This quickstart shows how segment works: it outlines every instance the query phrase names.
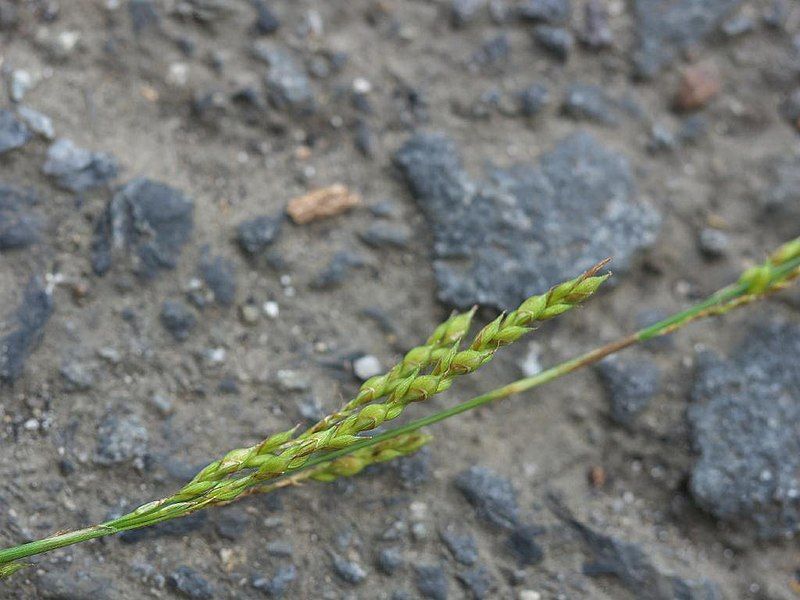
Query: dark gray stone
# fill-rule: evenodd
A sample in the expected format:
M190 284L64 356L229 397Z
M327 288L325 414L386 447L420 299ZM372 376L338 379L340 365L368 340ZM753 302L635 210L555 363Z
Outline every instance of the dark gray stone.
M726 20L722 26L722 31L730 38L741 36L754 30L756 25L755 21L750 16L742 14L744 15L738 15Z
M330 289L341 284L353 269L361 267L365 264L364 259L359 255L346 250L337 252L331 259L326 267L316 274L310 283L310 286L315 289Z
M174 591L181 596L195 600L211 600L215 596L215 591L212 585L201 575L193 569L187 566L180 566L170 574L167 580L169 587Z
M237 229L237 240L243 252L251 256L259 255L270 245L276 240L281 230L284 219L282 215L276 216L263 215L240 223Z
M242 538L251 522L251 520L247 513L237 507L226 507L217 517L215 525L216 532L222 537L229 540L235 541Z
M474 20L478 13L485 5L485 0L451 0L451 18L452 22L455 27L462 27L468 24Z
M489 39L482 44L480 48L473 53L472 57L472 62L479 66L490 68L491 67L496 67L507 59L510 53L511 47L508 37L504 32Z
M544 551L535 539L543 532L540 528L530 525L520 525L512 531L508 539L507 546L510 553L518 562L522 566L529 566L539 564L544 558Z
M523 0L517 7L517 13L520 18L527 20L556 24L563 24L569 21L572 9L570 0Z
M128 3L128 9L134 34L138 35L147 30L157 27L160 22L160 17L155 3L151 0L130 0Z
M414 489L418 488L424 484L430 479L431 471L431 455L429 447L425 446L420 450L410 456L402 457L392 462L396 469L399 478L403 486L410 489Z
M606 125L616 125L619 121L616 103L609 98L603 88L595 85L577 83L571 85L567 88L562 106L563 114L573 119L589 121Z
M0 381L10 383L19 378L23 371L25 362L30 354L40 342L43 336L43 330L53 310L52 294L44 286L43 282L38 277L33 277L29 281L23 293L21 304L15 313L7 319L11 330L0 339Z
M255 48L256 55L270 66L266 78L266 84L271 102L278 108L289 110L296 113L307 113L313 111L315 103L313 91L310 81L305 71L298 65L293 57L285 50L259 43Z
M161 269L175 269L183 247L189 239L193 228L194 203L180 191L164 184L143 178L137 178L120 188L108 204L106 210L97 223L92 244L92 264L96 273L101 275L107 272L115 259L123 259L130 264L134 272L144 278L153 278Z
M0 251L24 248L38 242L44 223L42 217L34 210L34 206L39 202L33 191L19 188L6 184L0 183Z
M562 61L566 61L574 46L574 37L572 33L564 28L546 25L539 25L534 28L533 33L534 40L543 48L556 58Z
M699 457L692 471L690 489L699 505L717 517L742 528L751 523L762 537L775 537L800 531L800 402L800 371L797 367L797 357L800 352L800 326L770 321L752 328L740 347L726 360L718 360L708 355L700 356L691 398L696 404L690 408L689 416Z
M384 222L376 222L371 225L359 235L363 242L372 247L377 248L397 248L402 249L408 247L411 237L411 232L406 226L402 225Z
M280 28L281 24L280 20L271 7L265 0L253 0L253 5L256 11L256 18L254 26L257 33L264 35L268 35L274 33Z
M142 459L146 454L149 436L147 430L139 418L135 414L110 412L106 415L99 425L97 431L97 442L94 457L94 462L101 465L108 466L124 463L136 459Z
M448 596L448 581L444 569L439 565L415 565L416 587L421 597L431 600L446 600Z
M532 84L519 93L519 102L521 114L526 117L533 117L539 114L550 102L550 96L548 88L541 84Z
M53 178L58 186L71 192L83 192L93 188L105 185L118 176L119 169L116 159L110 154L98 152L94 152L75 146L71 140L63 138L54 142L48 150L46 161L41 169L44 174Z
M197 322L195 314L190 307L181 301L167 300L162 305L160 316L160 320L162 324L173 336L176 340L181 341L187 339Z
M377 568L383 573L387 575L391 575L404 566L405 561L404 559L402 549L395 547L392 547L381 550L378 554L376 561Z
M98 577L82 572L61 572L54 569L49 569L38 576L36 581L37 597L48 600L104 600L110 597L110 593L114 593L114 587L108 579Z
M450 524L445 528L439 531L440 537L449 550L455 560L460 563L469 566L473 565L477 561L478 555L478 549L474 537L467 531L459 530L454 524Z
M653 78L664 68L672 64L682 51L700 43L740 4L742 0L635 0L635 11L638 43L633 55L634 68L636 76L647 79Z
M636 418L648 405L651 400L660 390L660 371L657 365L649 359L643 358L636 358L624 359L617 357L611 357L601 362L596 368L611 404L611 416L614 421L622 425L632 426Z
M468 501L476 510L479 516L494 525L510 529L515 527L519 518L519 509L517 501L517 494L510 480L495 473L486 467L473 466L458 475L455 480L455 485Z
M366 578L367 574L366 570L357 562L348 560L340 555L333 554L332 559L332 564L334 572L344 581L353 585L359 584Z
M275 573L271 578L258 577L253 579L252 584L254 588L260 591L270 598L281 598L286 592L297 577L297 568L292 564L279 567Z
M583 27L579 35L581 43L588 48L595 50L601 49L609 47L613 44L613 33L610 27L608 8L605 0L588 0L584 8L584 18Z
M790 157L774 158L767 167L770 185L759 198L759 202L767 214L785 217L793 212L800 216L800 157Z
M708 258L713 259L724 257L728 252L730 248L730 239L727 233L718 229L710 228L703 228L698 237L698 243L701 253ZM798 183L800 183L800 177L798 177Z
M614 256L615 272L625 272L636 252L654 242L660 223L660 215L647 205L636 202L633 176L626 158L608 150L588 134L582 132L566 138L542 158L538 167L520 166L505 170L493 170L490 183L479 183L468 177L453 141L440 134L417 134L402 146L394 159L406 177L411 191L432 227L434 234L434 268L439 288L439 297L448 304L466 308L476 303L512 310L525 298L591 266L609 256Z
M467 570L457 573L457 578L463 585L468 592L471 598L478 600L484 600L492 597L496 587L495 579L489 570L481 565L478 565Z
M13 112L5 109L0 109L0 154L22 147L32 138L32 133L24 123L16 117Z
M233 262L221 256L210 256L206 254L201 260L198 268L200 276L212 293L214 302L222 306L229 306L233 304L235 300L237 288L235 266Z

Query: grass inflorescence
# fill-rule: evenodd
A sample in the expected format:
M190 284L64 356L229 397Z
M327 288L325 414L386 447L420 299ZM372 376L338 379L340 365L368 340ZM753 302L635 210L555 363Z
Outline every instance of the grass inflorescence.
M565 313L589 299L609 276L599 273L606 261L577 277L524 301L515 311L501 315L480 329L468 343L464 344L476 310L455 314L437 327L427 342L410 350L389 372L366 380L352 400L302 433L295 428L272 435L254 446L233 450L207 466L174 495L141 506L127 514L99 525L60 534L0 551L0 579L9 576L27 565L21 559L80 542L154 524L187 515L210 506L226 504L251 493L268 492L306 480L329 481L359 473L368 466L413 453L431 439L419 429L478 407L529 390L593 363L624 348L673 331L699 319L717 315L781 290L800 275L800 237L781 246L762 264L747 270L737 282L724 288L691 307L621 339L554 366L534 376L520 380L428 416L377 434L368 433L401 416L410 404L424 401L449 389L456 379L474 372L490 361L501 347L514 343L541 322Z

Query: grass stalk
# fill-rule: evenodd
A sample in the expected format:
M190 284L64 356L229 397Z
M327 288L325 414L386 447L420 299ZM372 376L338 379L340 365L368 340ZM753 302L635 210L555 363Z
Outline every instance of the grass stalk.
M368 465L411 453L428 441L427 436L416 433L422 428L507 397L524 392L597 362L621 350L647 340L670 333L700 319L722 314L781 290L800 275L800 237L781 246L761 265L748 269L736 283L721 289L704 300L657 323L527 378L521 379L436 413L370 437L360 437L355 434L375 428L379 423L368 423L354 434L349 433L348 443L338 448L334 444L303 454L301 462L288 461L280 472L264 481L257 476L261 471L257 464L241 463L257 470L243 478L206 480L196 477L188 487L200 482L197 493L187 498L186 488L173 497L145 505L127 515L93 527L62 533L0 551L0 580L27 566L22 559L63 547L127 530L140 528L183 516L214 504L225 504L249 493L271 491L310 479L325 481L357 473ZM463 332L447 352L441 355L429 375L420 375L418 366L397 368L403 379L427 377L427 390L436 392L443 381L445 390L457 375L473 371L489 360L497 348L512 342L525 333L533 322L558 315L589 297L603 281L594 270L525 302L517 311L499 317L480 331L466 351L457 350ZM368 404L362 409L360 405L342 409L330 427L336 428L349 420L356 423L363 410L380 405L379 411L389 410L382 405ZM291 431L270 437L258 446L277 450L305 442L302 436L293 441ZM423 362L430 363L435 350L422 350ZM387 404L398 397L396 389L389 393ZM315 431L311 427L309 438L329 429ZM438 338L425 345L440 347ZM219 489L224 492L208 496L207 491ZM224 459L211 464L226 468ZM401 411L410 400L398 403ZM410 382L402 394L412 389Z

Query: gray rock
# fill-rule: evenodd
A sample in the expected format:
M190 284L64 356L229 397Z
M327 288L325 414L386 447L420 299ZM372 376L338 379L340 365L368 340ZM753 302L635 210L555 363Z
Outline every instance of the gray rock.
M610 27L609 20L609 12L605 0L588 0L584 8L584 18L583 27L580 33L580 40L583 45L591 49L597 50L609 47L613 44L613 33Z
M765 213L778 216L786 216L793 212L800 215L800 157L785 157L772 160L767 166L770 184L763 195L759 196L760 203Z
M160 316L160 320L165 329L169 331L176 340L181 341L186 340L196 325L197 321L195 314L190 307L181 301L167 300L162 305Z
M521 19L554 24L563 24L569 21L572 9L570 0L524 0L517 5L517 14Z
M214 302L222 306L228 306L232 305L235 299L237 290L235 266L233 262L221 256L210 256L205 253L200 262L198 268L200 276L212 293Z
M448 596L448 581L444 569L439 565L423 565L415 565L416 587L421 597L431 600L446 600Z
M88 364L74 360L64 362L60 369L60 373L67 385L67 389L84 391L92 388L94 384L95 380L93 368Z
M215 595L215 591L212 585L201 575L193 569L187 566L180 566L168 576L167 582L169 587L179 595L194 600L211 600Z
M255 55L269 65L269 70L266 76L266 84L271 102L277 107L301 114L313 112L315 101L311 83L306 73L285 50L263 43L257 43L254 49Z
M181 192L167 185L144 178L137 178L122 187L113 197L96 225L92 246L92 264L96 273L101 275L107 272L115 258L128 261L134 272L144 278L153 278L161 269L173 269L177 264L182 248L189 239L193 228L194 203Z
M371 225L364 231L360 233L360 237L364 243L372 247L379 248L395 248L400 249L407 248L411 239L411 232L406 226L384 222L376 222Z
M797 368L797 357L800 352L800 326L771 321L752 328L740 347L726 360L718 360L705 355L700 356L691 398L696 404L690 408L689 418L693 428L693 440L700 455L692 471L690 489L698 504L718 518L742 527L752 524L762 537L775 537L800 531L800 402L800 372Z
M391 462L393 463L403 487L411 489L416 489L424 484L430 479L431 471L431 460L430 449L426 446L410 456L403 457Z
M22 147L32 138L32 134L26 125L15 116L13 112L5 109L0 109L0 154Z
M508 539L507 546L510 553L518 562L522 566L530 566L540 563L544 558L544 551L535 539L543 532L540 528L530 525L521 525L514 528Z
M743 15L737 15L725 21L722 25L722 30L726 36L732 38L740 36L750 32L754 30L756 25L755 21L750 16L742 14Z
M617 357L611 357L601 362L596 368L611 404L611 416L614 421L622 425L632 426L636 418L648 405L651 400L660 390L660 371L657 365L649 359L643 358L624 359Z
M485 41L473 54L471 58L473 63L481 67L488 67L486 68L496 67L501 63L507 60L510 53L511 47L508 37L504 32Z
M573 119L589 121L606 125L616 125L619 121L616 104L610 99L602 88L595 85L577 83L571 85L567 88L562 106L562 113Z
M104 185L117 177L119 169L116 159L108 153L94 152L75 146L71 140L63 138L54 142L48 150L46 161L41 169L44 174L53 178L59 187L74 192L81 192Z
M245 511L237 507L227 507L223 510L219 512L222 514L217 515L215 526L216 532L223 538L234 541L241 539L251 523L251 519Z
M33 191L15 187L7 184L0 183L0 251L24 248L38 242L44 223L43 219L33 208L38 202L38 198Z
M406 177L412 193L434 230L434 268L439 288L439 297L448 304L465 307L478 303L511 310L525 298L591 266L606 257L614 255L616 272L625 272L636 252L654 242L660 223L660 215L647 205L636 202L633 176L627 158L606 149L591 136L582 132L566 138L541 158L539 167L521 166L491 172L491 183L477 183L470 178L452 141L441 134L417 134L402 146L394 159Z
M550 95L547 87L540 84L532 84L520 92L518 96L521 114L526 117L533 117L539 114L550 102Z
M494 525L511 529L515 527L519 518L519 509L517 501L517 495L510 480L495 473L486 467L473 466L458 475L455 480L456 487L476 510L479 516Z
M128 3L128 9L134 34L138 35L147 30L157 27L160 22L160 16L153 0L130 0Z
M457 573L457 577L469 593L470 596L476 600L484 600L492 597L496 587L496 583L494 578L490 571L484 566L478 565L467 570Z
M62 572L55 569L49 569L38 576L36 581L37 597L48 600L104 600L110 597L110 593L114 593L114 587L108 579L98 577L82 572Z
M10 328L9 332L0 338L0 381L12 383L22 374L25 362L30 354L40 342L43 336L44 328L53 310L52 294L44 287L43 283L39 278L33 277L29 281L23 293L21 304L15 313L6 320Z
M451 18L452 22L455 27L462 27L473 21L479 12L485 5L485 0L452 0L451 5Z
M391 547L382 550L377 554L376 564L377 568L383 573L387 575L391 575L401 568L402 568L405 562L401 548Z
M291 584L297 577L297 570L295 566L291 565L281 566L276 570L275 575L270 578L258 577L252 580L252 586L266 595L271 598L281 598L286 592Z
M562 61L566 61L574 46L574 37L572 33L564 28L546 25L539 25L534 28L533 33L534 40L543 48L555 57Z
M264 215L241 222L237 228L237 240L243 252L251 256L255 256L261 253L276 240L281 230L283 219L283 215L275 216Z
M367 574L366 570L357 562L348 560L334 553L332 560L333 571L344 581L353 585L359 584L366 578Z
M468 531L459 530L454 524L450 524L445 528L439 531L440 537L456 561L462 564L469 566L473 565L477 560L478 556L478 549L474 538Z
M704 228L700 233L698 239L698 243L700 250L705 257L713 259L724 257L728 252L730 248L730 240L727 234L723 231L711 228ZM797 182L800 183L800 177Z
M275 380L278 385L283 391L290 392L298 392L307 391L311 386L311 381L309 376L305 372L286 369L282 369L276 372Z
M124 463L136 459L141 460L146 454L149 436L147 430L139 418L135 414L117 413L107 413L97 430L97 442L94 457L94 462L101 465L108 466Z
M51 141L55 136L55 130L51 119L46 115L27 106L20 106L17 111L19 116L27 125L32 131Z
M331 289L341 284L353 269L361 267L366 263L360 255L344 250L336 253L331 259L326 267L316 274L310 283L310 286L315 289Z
M280 20L268 3L264 0L253 0L253 5L256 11L256 19L254 25L256 32L263 35L267 35L277 32L281 25Z
M580 533L590 550L593 560L584 564L583 573L589 577L603 576L615 577L641 600L722 600L722 596L716 584L709 580L689 580L660 570L640 545L600 533L586 525L577 521L572 515L566 515L565 519Z
M633 57L635 74L639 77L647 79L653 78L664 68L672 64L682 51L703 41L740 4L742 0L635 0L635 12L638 42Z

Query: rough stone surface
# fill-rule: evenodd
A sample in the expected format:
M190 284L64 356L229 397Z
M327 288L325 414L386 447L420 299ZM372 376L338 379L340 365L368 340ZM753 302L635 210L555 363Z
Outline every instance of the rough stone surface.
M193 569L187 566L180 566L168 576L168 586L180 596L196 600L209 600L214 598L214 588L203 576Z
M567 88L562 106L562 113L576 120L584 120L607 125L616 125L619 121L616 111L616 105L608 96L603 88L596 85L577 83L571 85Z
M337 576L346 582L355 585L361 583L367 576L367 572L358 562L347 559L334 553L332 560L333 569Z
M656 364L645 358L625 358L613 357L603 361L598 365L597 370L611 404L611 416L613 420L620 424L628 426L632 425L637 416L646 408L654 395L658 393L660 386L660 372Z
M278 48L259 44L255 49L257 56L269 65L269 70L266 76L266 84L270 99L275 106L298 113L304 113L313 111L315 100L311 84L306 73L286 51Z
M533 21L560 24L567 22L571 16L572 6L570 0L524 0L517 5L517 13L520 18Z
M642 78L651 79L677 58L681 51L701 42L740 4L742 0L635 0L635 12L637 23L638 44L633 55L635 74Z
M110 412L99 425L97 431L97 443L94 458L95 463L108 466L124 463L136 459L141 459L146 454L149 436L147 430L140 419L135 415L131 414Z
M415 566L416 584L417 589L421 597L430 600L446 600L448 596L448 583L447 576L443 568L439 565L430 565L425 564Z
M544 551L535 538L543 532L540 528L530 525L521 525L514 528L508 539L507 547L510 553L517 561L522 566L530 566L540 563L544 558Z
M245 221L239 224L237 231L237 240L241 248L247 255L255 256L261 253L276 240L280 232L283 221L282 215L276 216L263 215Z
M30 131L23 122L18 119L11 111L4 109L0 109L0 155L23 146L31 139L32 135Z
M222 306L231 306L235 300L237 287L236 278L235 264L231 261L221 256L212 256L207 254L201 259L198 270L201 277L206 285L213 295L213 301Z
M453 142L441 134L416 134L397 152L395 160L405 175L412 193L434 229L434 266L441 300L465 308L476 303L511 309L528 296L546 289L564 278L564 273L576 273L611 255L615 256L615 272L625 272L635 252L653 243L660 223L660 216L649 206L634 201L635 188L629 164L624 157L608 150L587 133L578 133L567 138L542 157L538 168L522 167L493 171L490 183L475 183L466 172Z
M440 537L456 561L462 564L469 566L473 565L477 560L478 556L478 549L474 538L469 532L460 530L455 524L451 524L440 531Z
M376 561L376 565L381 572L387 575L391 575L401 568L404 564L404 557L401 549L396 547L392 547L381 550L378 554Z
M31 245L39 239L44 223L43 219L34 208L38 201L38 197L31 191L0 183L0 251L23 248Z
M46 161L42 168L43 173L53 178L58 186L73 192L81 192L107 184L117 176L119 168L116 159L109 154L101 152L93 152L76 146L71 140L63 138L54 142L48 150Z
M506 528L512 528L516 525L519 518L519 509L517 501L517 494L510 480L504 478L485 467L473 466L459 474L455 480L455 485L468 501L476 510L479 516L494 525Z
M7 382L13 382L22 374L26 360L30 354L41 341L44 328L53 311L53 302L51 293L45 288L42 281L35 277L30 279L23 293L22 301L17 311L7 318L7 322L10 326L10 331L0 338L0 381Z
M726 360L718 360L708 355L702 355L692 393L694 404L689 413L699 457L692 471L691 490L696 501L715 516L741 527L748 523L754 524L760 536L769 537L800 531L800 403L800 374L796 359L800 352L800 326L772 321L753 327L740 348Z
M125 185L114 195L96 226L92 246L92 266L97 274L107 273L115 258L127 260L135 273L145 278L154 277L161 269L171 269L176 266L182 248L189 239L193 228L194 203L178 190L164 184L143 178L137 178Z
M165 329L169 331L176 340L181 341L186 340L196 325L197 319L191 308L181 301L167 300L162 305L160 316L160 320Z
M279 566L272 578L257 577L252 582L253 587L271 598L281 598L288 590L290 586L297 578L297 568L293 565Z
M477 565L469 569L457 573L457 578L469 593L471 597L477 600L484 600L492 597L496 587L496 582L491 572L486 568L481 565Z

